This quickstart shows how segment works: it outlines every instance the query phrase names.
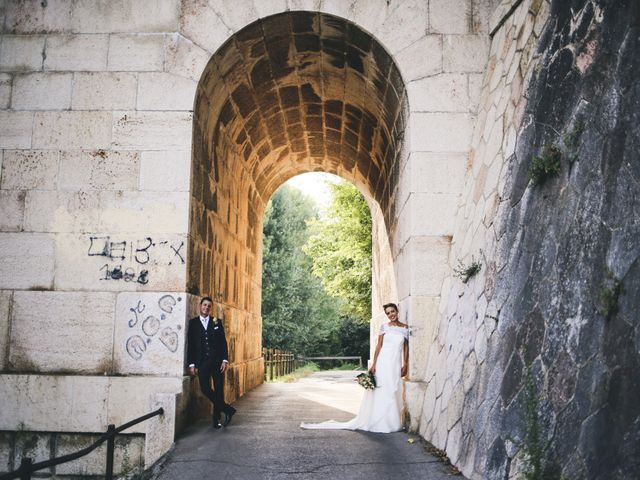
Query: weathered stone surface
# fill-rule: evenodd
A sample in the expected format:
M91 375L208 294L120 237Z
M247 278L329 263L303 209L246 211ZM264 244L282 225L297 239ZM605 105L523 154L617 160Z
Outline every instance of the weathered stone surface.
M109 381L108 377L35 375L9 374L11 375L0 375L0 394L3 399L3 407L0 411L0 427L4 430L15 430L79 432L97 432L104 431L104 427L107 423L107 402Z
M0 432L0 472L5 473L9 472L14 470L12 462L12 453L14 442L14 432Z
M198 82L206 65L211 57L210 53L179 34L165 36L165 53L164 70L170 73L192 79Z
M114 114L113 135L113 146L122 149L158 150L190 150L191 146L192 115L190 113L178 112L118 112Z
M141 474L144 464L144 448L145 438L140 435L116 436L114 454L114 475ZM107 444L103 443L91 453L72 462L62 464L56 467L56 475L78 475L97 476L104 475ZM89 446L100 437L96 435L66 434L58 434L56 438L56 455L60 456L73 453Z
M12 81L12 75L8 74L0 73L0 109L8 109L10 105L11 101Z
M73 96L71 105L74 110L126 110L135 108L137 89L137 82L135 74L121 73L76 73L74 76L74 83Z
M99 150L97 151L65 152L61 154L58 185L60 190L76 190L80 191L103 190L132 190L137 189L140 158L138 152L123 152Z
M428 5L424 2L420 0L408 0L405 5L405 8L391 10L379 27L375 31L376 36L381 39L387 49L393 53L399 52L424 36L428 30Z
M56 188L57 182L57 174L59 166L59 152L55 151L21 150L12 151L8 150L4 152L4 157L2 165L2 182L0 183L2 190L51 190Z
M28 112L0 111L0 148L7 149L27 149L31 147L32 143L32 136L34 117L34 112Z
M120 374L147 374L181 376L184 371L184 349L186 317L185 295L180 293L120 293L117 301L114 339L114 371Z
M48 289L52 288L55 258L53 238L49 235L39 234L13 233L0 233L0 289Z
M204 1L197 1L186 4L180 17L180 30L185 37L210 52L215 52L232 33L217 13Z
M36 112L34 121L33 148L52 149L105 149L109 147L111 141L112 117L112 112L74 111L65 112Z
M188 191L189 187L191 157L190 152L168 151L170 152L158 151L142 152L140 163L140 178L139 187L141 190L158 191Z
M411 124L411 149L415 151L440 152L464 152L468 151L473 129L473 118L470 114L458 113L413 113L410 120Z
M56 246L57 264L66 266L56 270L54 281L56 288L65 290L106 291L150 291L165 290L174 291L183 288L186 277L186 238L182 235L138 233L119 233L101 234L90 228L85 234L74 233L63 235L56 235ZM86 218L76 218L85 222L91 218L89 214ZM79 231L73 228L69 231Z
M34 463L49 460L53 449L52 438L50 435L31 432L17 432L15 437L14 464L19 466L23 458L30 458ZM52 472L52 468L42 470L43 474Z
M24 292L14 292L9 353L9 368L16 372L60 372L69 371L91 373L106 373L112 370L113 307L115 302L115 295L108 293L51 292ZM45 318L34 310L34 305L47 305ZM40 331L40 335L32 335L35 330ZM74 355L68 355L72 349Z
M7 350L9 337L10 319L10 312L12 297L12 292L8 291L0 291L0 370L4 370L6 366ZM0 456L0 469L3 466L2 461Z
M138 75L138 83L137 110L160 110L169 111L173 110L192 111L196 92L197 82L191 79L167 73L142 73Z
M135 32L147 33L173 31L177 30L181 1L177 0L158 0L150 2L143 0L120 0L106 4L99 0L89 0L73 5L71 24L74 31L86 33Z
M483 72L486 65L488 54L488 43L486 37L482 35L445 35L443 39L443 70L446 72Z
M469 110L468 84L467 75L459 74L440 74L408 83L408 91L411 111L452 112L465 112Z
M14 110L58 110L69 109L71 104L72 74L40 73L31 73L33 74L15 75L13 81L12 100L11 105Z
M16 232L22 230L24 213L24 208L25 192L21 191L8 191L0 190L0 231L5 232Z
M66 0L49 0L44 4L36 0L22 0L18 2L13 2L12 8L6 8L5 25L5 31L13 33L28 34L46 32L60 32L69 31L69 17L71 16L72 4Z
M434 0L429 2L429 24L431 33L443 33L447 34L456 33L463 34L469 32L470 23L469 20L472 6L472 2L468 0Z
M38 35L21 36L4 35L0 44L0 70L7 71L28 71L41 70L43 65L43 55L45 44L45 37Z
M164 59L164 44L165 40L164 35L158 34L143 35L127 34L115 34L109 36L108 70L113 71L162 71Z
M397 53L396 58L401 68L403 76L407 82L422 78L442 72L442 36L438 35L426 35Z
M50 35L47 39L44 63L44 70L70 71L97 71L106 70L109 40L107 35Z
M32 191L27 192L25 203L24 230L32 232L87 232L94 231L99 221L99 198L97 193L89 192Z

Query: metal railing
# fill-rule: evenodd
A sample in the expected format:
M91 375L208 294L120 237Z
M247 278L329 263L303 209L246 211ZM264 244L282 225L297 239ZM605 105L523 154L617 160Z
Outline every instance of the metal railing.
M164 409L160 408L156 410L117 427L112 424L108 425L107 431L95 442L91 445L77 452L40 462L34 464L31 458L23 458L20 467L16 470L7 474L0 476L0 480L10 480L15 479L26 480L30 480L34 472L74 460L84 456L90 453L103 443L107 441L106 465L105 480L113 480L115 441L115 436L124 430L153 417L164 414Z

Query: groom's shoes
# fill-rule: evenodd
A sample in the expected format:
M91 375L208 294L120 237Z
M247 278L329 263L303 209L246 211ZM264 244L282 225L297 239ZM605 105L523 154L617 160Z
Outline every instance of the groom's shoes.
M233 407L229 407L230 409L230 411L229 412L225 412L225 419L223 423L224 428L225 427L229 425L232 419L232 418L236 412L236 411Z
M220 423L220 419L214 417L212 420L212 425L214 429L218 429L222 428L222 424Z

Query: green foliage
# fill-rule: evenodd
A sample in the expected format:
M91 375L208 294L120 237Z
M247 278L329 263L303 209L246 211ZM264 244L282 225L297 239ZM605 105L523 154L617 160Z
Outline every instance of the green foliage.
M458 267L454 267L454 276L461 279L461 281L465 284L478 273L481 271L482 265L479 261L475 261L472 256L472 261L470 265L466 266L459 259L458 263Z
M525 480L543 480L543 475L542 460L543 452L540 435L540 426L538 410L539 406L538 394L532 372L529 369L525 382L526 425L526 432L522 448L525 454L526 461L525 476Z
M301 248L309 240L308 222L319 218L313 201L294 188L283 186L273 196L266 210L263 231L263 277L262 286L263 347L278 348L310 356L333 355L360 355L368 359L369 345L369 325L361 325L352 316L341 314L340 302L326 292L319 278L312 274L312 260Z
M619 296L622 292L622 288L621 281L614 276L611 272L609 272L606 279L605 284L600 292L600 313L604 316L606 320L610 320L618 311L618 300Z
M326 218L309 221L311 235L303 249L313 260L313 274L319 279L327 292L341 301L339 305L342 313L368 325L371 317L371 276L372 222L369 207L363 195L350 183L343 182L336 184L329 184L333 198Z
M294 188L283 186L273 196L266 210L263 231L263 267L262 286L263 346L269 348L280 348L308 355L330 353L326 351L326 344L334 330L339 326L340 319L334 300L325 293L319 281L311 274L312 260L300 249L308 239L307 220L318 217L313 201Z
M533 156L529 174L530 178L535 185L541 185L548 179L556 175L560 172L561 166L562 152L556 145L548 145L543 148L542 154L539 156Z

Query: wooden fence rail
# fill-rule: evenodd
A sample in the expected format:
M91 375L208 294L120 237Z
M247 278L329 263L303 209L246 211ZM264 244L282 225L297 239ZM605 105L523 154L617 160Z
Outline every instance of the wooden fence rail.
M265 380L269 380L286 375L292 372L296 369L304 365L304 361L293 353L284 350L263 348L262 352L264 359L264 370Z

